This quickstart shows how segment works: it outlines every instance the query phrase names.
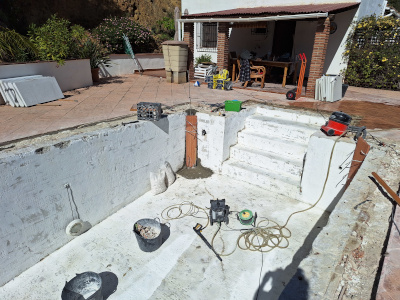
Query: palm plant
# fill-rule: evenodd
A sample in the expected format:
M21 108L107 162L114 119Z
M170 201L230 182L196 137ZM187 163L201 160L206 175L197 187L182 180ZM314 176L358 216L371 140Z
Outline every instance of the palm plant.
M38 52L36 48L28 38L20 34L13 30L0 26L0 61L8 62L17 61L26 61L31 60L36 58Z
M83 58L88 58L90 61L90 65L92 69L98 68L101 64L103 64L108 67L110 66L110 59L107 55L106 49L96 38L89 34L82 40L81 44L80 57Z

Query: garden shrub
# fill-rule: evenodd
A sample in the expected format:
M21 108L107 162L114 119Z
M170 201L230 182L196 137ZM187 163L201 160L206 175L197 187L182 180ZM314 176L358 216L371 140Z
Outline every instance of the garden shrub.
M344 55L348 62L347 70L345 72L345 81L350 85L354 86L384 89L391 89L396 90L400 89L400 20L392 17L382 18L377 18L373 16L362 19L355 24L354 34L349 38Z
M125 53L123 39L123 34L127 35L132 46L133 52L138 53L153 52L156 46L151 31L127 17L113 17L104 19L100 25L93 30L93 34L97 35L102 43L104 44L110 53Z
M73 25L67 20L60 18L53 14L42 26L37 26L34 24L30 25L28 35L32 43L35 45L38 50L38 57L42 60L51 60L55 61L60 65L64 64L65 59L74 58L79 58L79 54L78 41L84 37L85 33L85 29L78 25Z

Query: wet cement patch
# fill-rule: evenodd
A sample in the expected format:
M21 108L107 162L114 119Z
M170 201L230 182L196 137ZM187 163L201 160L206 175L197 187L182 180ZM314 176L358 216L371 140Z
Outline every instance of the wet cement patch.
M213 172L211 169L202 166L201 164L201 160L199 158L197 161L196 167L192 168L188 168L185 166L180 170L176 173L179 175L187 179L192 179L207 178L212 176Z

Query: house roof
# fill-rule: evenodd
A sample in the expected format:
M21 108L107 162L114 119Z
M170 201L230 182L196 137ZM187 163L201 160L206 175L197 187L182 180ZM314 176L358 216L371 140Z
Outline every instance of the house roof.
M293 14L318 13L336 13L358 7L359 2L349 2L347 3L317 4L307 5L283 6L251 7L253 8L239 8L220 11L211 12L195 14L191 14L183 16L181 18L206 17L227 17L244 16L273 15L279 15L284 14L288 15Z

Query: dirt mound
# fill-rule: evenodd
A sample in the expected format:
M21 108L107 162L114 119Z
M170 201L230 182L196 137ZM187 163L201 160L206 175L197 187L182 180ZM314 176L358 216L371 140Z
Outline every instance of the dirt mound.
M345 100L331 103L327 102L296 102L290 103L290 106L306 108L317 110L319 110L327 119L333 111L342 111L352 116L355 121L354 125L361 126L365 126L369 129L385 129L400 128L400 106L386 105L381 103L377 103L356 101L348 101Z

